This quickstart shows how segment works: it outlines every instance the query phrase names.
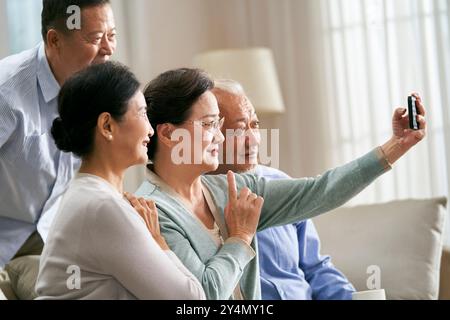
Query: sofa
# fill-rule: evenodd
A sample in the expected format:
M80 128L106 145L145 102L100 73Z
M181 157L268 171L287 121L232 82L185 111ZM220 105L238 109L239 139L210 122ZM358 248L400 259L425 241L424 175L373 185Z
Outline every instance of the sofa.
M386 290L387 298L395 300L429 300L442 299L450 300L450 249L443 246L445 227L447 199L443 198L436 199L395 201L389 203L342 208L314 219L318 231L322 242L322 253L331 255L333 263L348 277L358 291L365 291L377 285ZM33 285L38 272L39 256L30 256L18 259L6 268L7 272L0 273L0 299L34 299ZM379 277L378 281L372 281L375 277Z
M450 300L450 248L443 246L446 231L447 201L444 197L435 199L396 201L380 204L341 208L322 216L315 218L314 221L322 242L322 254L330 255L335 266L345 274L358 291L365 291L371 289L385 289L388 300L434 300L439 299Z

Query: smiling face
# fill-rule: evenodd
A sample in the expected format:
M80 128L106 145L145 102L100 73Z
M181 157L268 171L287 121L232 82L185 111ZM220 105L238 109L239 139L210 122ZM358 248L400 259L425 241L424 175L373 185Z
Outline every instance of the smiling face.
M245 172L254 169L258 164L259 147L261 142L261 137L259 129L259 121L255 109L249 99L244 95L237 95L218 89L214 89L214 93L218 101L218 104L221 112L221 116L225 117L225 122L221 132L227 136L223 146L224 153L233 152L231 156L224 154L224 159L227 163L223 166L228 170L236 172ZM227 147L227 144L233 143L233 148ZM227 159L232 159L232 163L228 163ZM233 131L235 134L231 134Z
M214 128L211 124L216 123L220 120L219 114L220 114L215 96L210 91L206 91L192 107L190 116L185 123L177 127L190 131L189 132L191 139L191 155L192 163L196 163L195 159L201 159L201 163L195 164L201 173L206 173L216 171L219 165L219 153L220 145L224 142L224 137L219 128ZM195 148L196 144L202 147L200 148Z
M59 32L57 50L59 65L65 69L61 72L64 77L68 77L92 64L104 63L110 59L116 48L116 31L114 17L112 7L108 4L97 6L84 8L81 12L81 30L75 30L65 33Z
M114 152L121 160L125 167L142 164L146 164L148 162L147 147L150 142L150 137L154 135L154 132L147 117L147 107L144 96L141 91L138 91L128 104L128 109L122 120L116 124L116 130L113 143Z

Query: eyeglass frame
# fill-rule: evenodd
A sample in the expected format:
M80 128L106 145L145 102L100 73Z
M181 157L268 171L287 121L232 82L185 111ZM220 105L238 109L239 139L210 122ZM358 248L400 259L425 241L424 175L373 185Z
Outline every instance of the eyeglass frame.
M218 132L221 131L225 121L225 117L222 117L222 118L218 120L214 120L209 122L207 122L200 120L187 120L181 123L187 123L195 125L197 124L201 125L204 129L210 132L213 132L214 130ZM207 127L208 125L209 127L209 128Z

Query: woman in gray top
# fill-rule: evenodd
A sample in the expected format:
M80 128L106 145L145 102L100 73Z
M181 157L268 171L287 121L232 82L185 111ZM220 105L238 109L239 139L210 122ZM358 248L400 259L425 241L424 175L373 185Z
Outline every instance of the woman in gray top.
M393 120L393 136L382 146L375 149L364 156L342 167L330 171L319 177L308 179L270 181L250 175L208 176L204 174L216 171L219 164L219 145L225 140L220 130L222 123L216 98L211 92L214 84L207 74L198 70L180 69L164 73L150 83L144 93L148 106L148 114L155 133L148 154L153 163L147 170L147 179L136 194L156 201L163 235L171 248L184 264L200 280L208 299L260 299L260 294L256 245L254 239L255 230L254 219L260 214L257 230L291 223L314 217L344 204L391 167L406 152L425 137L425 111L418 96L420 114L418 118L422 129L418 131L408 130L408 119L405 109L396 109ZM246 198L260 204L264 198L264 204L260 213L256 210L242 211L236 204ZM234 228L237 221L240 228Z
M125 171L131 166L148 163L147 150L153 130L147 118L145 98L139 90L140 84L129 70L118 64L108 62L90 67L71 78L62 87L59 98L59 117L53 123L52 134L58 148L65 152L71 152L82 158L82 165L78 174L70 184L53 223L42 255L36 289L40 299L204 299L205 295L199 282L169 249L160 233L156 209L153 202L131 197L125 198L123 194L123 182Z

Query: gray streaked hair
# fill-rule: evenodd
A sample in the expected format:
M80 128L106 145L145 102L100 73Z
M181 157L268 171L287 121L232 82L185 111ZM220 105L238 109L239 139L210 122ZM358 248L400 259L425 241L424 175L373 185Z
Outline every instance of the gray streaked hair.
M234 80L228 79L218 79L214 81L215 87L215 88L226 92L237 96L245 96L246 94L244 89L242 85L238 82Z

